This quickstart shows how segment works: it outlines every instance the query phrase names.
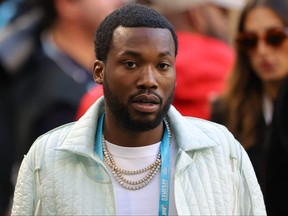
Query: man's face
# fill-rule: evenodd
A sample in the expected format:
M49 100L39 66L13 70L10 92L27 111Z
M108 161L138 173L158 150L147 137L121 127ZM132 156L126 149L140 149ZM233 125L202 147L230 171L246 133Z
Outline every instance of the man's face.
M119 124L127 129L134 131L145 131L156 127L162 121L162 117L166 114L172 102L175 84L175 48L173 38L169 30L157 28L130 28L118 27L114 32L111 46L104 68L104 92L107 108L106 114L111 114L111 118L114 118Z

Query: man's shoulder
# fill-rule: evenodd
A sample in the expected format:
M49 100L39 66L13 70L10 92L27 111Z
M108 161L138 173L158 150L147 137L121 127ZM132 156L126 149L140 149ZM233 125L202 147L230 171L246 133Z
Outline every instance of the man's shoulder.
M198 143L200 147L211 146L215 146L215 144L220 144L227 140L229 142L234 142L235 139L225 126L211 121L199 118L187 116L183 116L173 107L171 107L168 116L171 122L173 128L176 134L176 135L183 145L187 142L194 143L194 145Z
M38 167L42 167L45 165L49 165L50 163L55 157L57 153L56 152L57 147L62 143L65 138L69 133L70 130L74 123L70 123L58 127L47 132L37 138L32 145L24 159L30 168L32 170L37 168Z
M223 155L229 156L229 158L233 158L242 161L243 146L242 148L241 145L238 141L228 129L223 125L207 120L196 118L187 117L186 119L189 123L187 124L192 124L197 128L200 133L198 131L199 137L197 137L198 141L203 144L198 145L201 147L199 149L207 148L208 147L212 148L212 151L217 153L217 155ZM237 165L238 167L241 163L241 162ZM223 153L219 154L219 152Z
M69 133L71 129L74 124L74 122L69 123L65 124L64 124L49 131L38 137L33 144L37 146L37 148L41 148L54 149L58 146Z
M185 117L186 120L188 125L190 124L195 126L200 129L206 131L213 131L218 132L220 131L224 133L230 133L227 128L223 125L209 120L193 117Z
M226 149L230 149L230 151L234 152L239 150L239 143L235 138L233 135L225 126L211 121L198 118L190 117L185 117L186 125L187 130L191 133L187 136L190 136L191 142L195 142L193 141L196 140L200 143L203 143L199 146L206 147L204 146L209 147L217 146Z

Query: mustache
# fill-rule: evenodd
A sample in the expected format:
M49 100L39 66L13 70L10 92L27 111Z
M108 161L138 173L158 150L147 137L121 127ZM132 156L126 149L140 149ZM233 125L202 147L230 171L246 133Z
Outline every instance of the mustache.
M132 102L134 98L139 97L137 96L145 94L149 95L152 95L158 98L161 105L162 103L163 105L163 100L161 96L157 93L154 91L142 89L139 90L135 93L130 96L129 95L128 101L131 102Z

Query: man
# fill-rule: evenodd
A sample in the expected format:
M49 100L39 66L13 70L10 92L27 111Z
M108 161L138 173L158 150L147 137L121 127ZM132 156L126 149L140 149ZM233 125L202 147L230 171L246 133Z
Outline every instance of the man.
M95 42L97 59L94 64L93 77L98 84L103 84L104 96L95 102L79 121L52 130L37 139L22 163L17 182L12 211L12 215L29 215L34 214L49 215L191 215L266 215L262 195L249 159L241 146L223 126L197 119L182 117L171 104L173 97L176 77L175 62L178 47L177 38L172 26L166 19L153 9L136 4L128 4L108 15L97 29Z
M7 208L13 189L11 178L12 165L21 161L35 139L43 133L57 126L73 121L82 95L95 84L91 74L94 58L93 40L96 28L104 17L122 4L122 0L74 0L22 0L19 4L19 10L15 18L0 32L0 76L6 78L0 81L6 82L1 87L0 99L6 103L1 104L0 110L5 110L0 113L1 124L0 141L3 154L1 158L0 169L1 173L0 182L0 215L4 215L3 211L7 212Z

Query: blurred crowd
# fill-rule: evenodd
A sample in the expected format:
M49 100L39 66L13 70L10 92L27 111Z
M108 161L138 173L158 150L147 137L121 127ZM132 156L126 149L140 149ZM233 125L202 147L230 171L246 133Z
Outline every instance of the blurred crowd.
M103 95L102 87L94 82L91 72L95 60L94 47L94 37L97 26L108 14L123 4L132 3L144 4L159 11L172 23L177 33L179 43L178 54L176 61L177 83L173 104L181 114L212 121L225 125L245 148L253 165L264 196L268 215L287 215L288 211L285 207L286 200L282 199L288 192L286 184L288 176L288 138L286 133L288 125L288 78L288 0L127 0L5 0L0 2L0 100L0 141L1 145L0 174L0 215L9 215L12 197L19 164L36 138L55 127L79 119L95 100Z

